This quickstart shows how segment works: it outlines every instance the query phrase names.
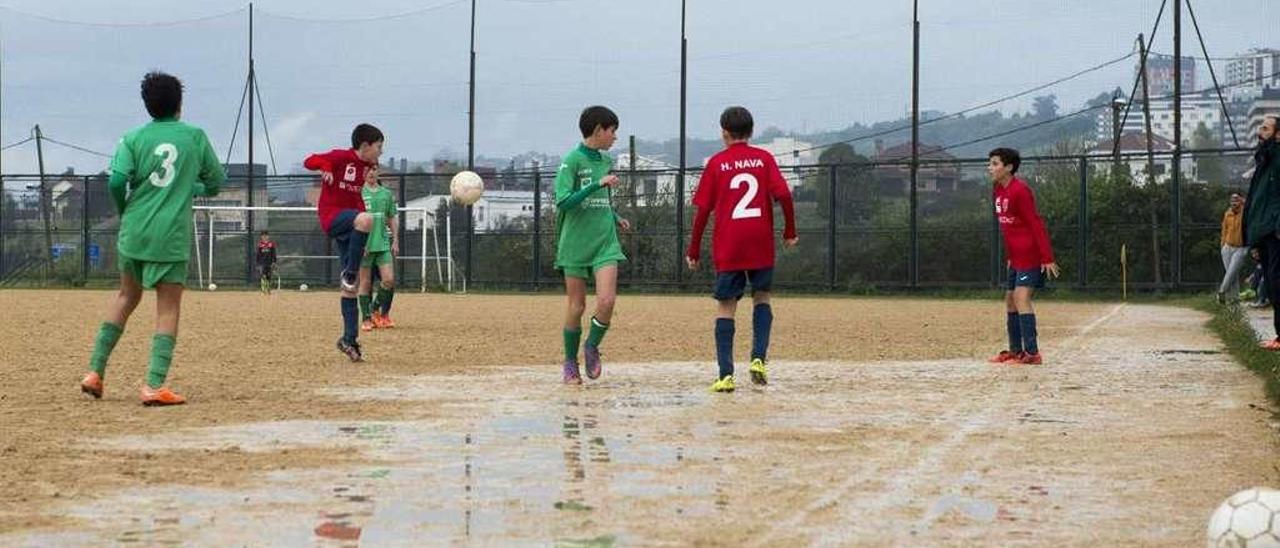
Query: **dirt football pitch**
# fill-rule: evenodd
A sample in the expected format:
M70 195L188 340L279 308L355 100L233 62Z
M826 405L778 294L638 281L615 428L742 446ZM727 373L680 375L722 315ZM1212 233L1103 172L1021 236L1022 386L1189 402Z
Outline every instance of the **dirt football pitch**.
M713 301L705 296L621 296L604 348L604 376L577 388L560 385L562 295L448 295L402 292L395 299L396 328L361 334L367 362L351 364L333 348L340 329L336 292L187 292L169 385L190 400L189 405L147 409L138 404L154 320L154 295L146 296L110 361L103 400L86 399L77 388L111 292L2 290L0 325L0 546L131 545L232 545L411 546L447 544L605 546L663 545L1202 546L1208 517L1221 500L1242 488L1279 483L1276 429L1259 379L1233 361L1196 311L1160 305L1042 302L1037 308L1044 365L992 366L984 359L1004 347L1004 315L1000 301L776 297L769 386L752 386L744 373L752 330L746 301L737 321L738 392L708 394L714 376Z

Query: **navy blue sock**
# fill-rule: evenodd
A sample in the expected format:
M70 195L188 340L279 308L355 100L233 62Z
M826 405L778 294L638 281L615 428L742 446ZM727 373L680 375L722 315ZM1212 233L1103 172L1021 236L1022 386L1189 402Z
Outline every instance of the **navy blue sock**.
M717 355L717 359L719 367L719 374L718 378L723 378L734 373L733 351L733 345L735 333L735 320L731 318L717 318L715 324L715 335Z
M754 306L753 311L753 344L751 357L767 361L767 352L769 344L773 316L770 304L766 303L762 303Z
M357 326L359 313L357 299L353 298L343 297L341 300L341 308L343 319L343 338L348 342L354 343L357 339L358 330Z
M1034 314L1021 314L1019 317L1023 343L1023 350L1028 353L1033 354L1038 353L1037 335L1036 318Z
M364 254L368 233L353 229L348 239L348 251L346 256L348 264L343 265L343 269L355 274L359 271L361 262Z
M1018 353L1023 351L1023 341L1020 315L1016 312L1007 312L1007 327L1009 343L1008 350L1014 353Z

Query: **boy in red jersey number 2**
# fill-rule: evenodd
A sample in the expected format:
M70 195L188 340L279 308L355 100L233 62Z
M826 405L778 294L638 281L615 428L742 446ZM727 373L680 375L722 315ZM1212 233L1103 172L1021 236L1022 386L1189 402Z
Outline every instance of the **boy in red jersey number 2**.
M719 119L726 148L709 159L693 198L697 211L686 259L689 269L697 270L699 264L702 235L711 214L715 215L712 248L716 277L713 297L719 302L714 332L719 373L710 390L714 392L731 392L735 391L733 351L737 302L744 294L746 283L751 282L753 303L753 340L750 367L751 380L756 384L767 385L767 353L773 318L770 295L775 258L773 204L775 200L781 205L785 220L784 243L791 248L797 244L793 203L789 188L771 153L747 144L753 132L753 120L749 110L735 105L726 109Z

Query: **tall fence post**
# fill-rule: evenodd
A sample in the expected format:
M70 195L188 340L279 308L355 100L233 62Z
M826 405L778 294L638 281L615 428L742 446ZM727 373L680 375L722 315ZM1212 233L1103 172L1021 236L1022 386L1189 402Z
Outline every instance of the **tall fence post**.
M406 247L405 242L405 238L407 218L407 212L398 209L397 236L397 240L401 245L401 249L398 255L402 255ZM407 207L407 174L402 171L399 175L398 202L400 208ZM403 268L404 260L397 256L395 258L397 277L408 278L402 274L408 271ZM423 223L423 228L421 231L421 236L424 240L426 236L425 224L427 220L424 214ZM419 280L419 287L425 288L426 280ZM409 285L401 283L407 287Z
M7 272L5 258L5 241L7 236L4 229L3 214L8 198L5 188L4 179L3 175L0 175L0 278L3 278Z
M254 268L256 248L255 244L256 238L254 234L255 212L252 208L246 211L245 236L245 281L246 285L252 284L254 275ZM253 165L251 161L248 167L249 176L246 180L246 203L251 208L255 206L254 193L255 182L253 175Z
M684 180L685 168L682 161L677 174L675 193L676 219L675 248L674 246L675 279L678 287L683 287L683 270L685 266L683 257L684 239L684 192L685 184Z
M836 258L835 254L836 242L837 206L836 200L837 192L837 167L833 165L829 169L829 190L827 199L829 203L827 250L828 257L827 262L827 285L830 290L834 290L836 283Z
M1173 289L1178 291L1182 282L1182 233L1181 222L1182 200L1181 196L1182 178L1182 168L1181 163L1182 157L1181 146L1175 142L1175 147L1173 153L1173 176L1170 182L1172 192L1170 205L1171 211L1171 220L1170 224L1171 236L1170 246L1171 250L1171 271Z
M1001 271L1000 267L1001 251L1002 247L999 222L999 218L995 211L994 195L989 210L991 228L990 229L990 284L992 288L996 288L1001 285L1000 275Z
M542 205L541 197L542 193L540 171L539 165L536 161L534 164L533 177L534 202L532 264L532 280L535 289L539 289L541 265L541 227Z
M91 242L90 237L90 222L89 218L90 206L89 186L91 178L87 176L83 178L82 193L82 236L81 247L82 263L81 268L82 274L81 279L87 285L90 265L89 248Z
M1089 224L1087 187L1088 183L1088 159L1085 155L1079 158L1079 174L1078 235L1078 266L1078 286L1083 287L1087 286Z

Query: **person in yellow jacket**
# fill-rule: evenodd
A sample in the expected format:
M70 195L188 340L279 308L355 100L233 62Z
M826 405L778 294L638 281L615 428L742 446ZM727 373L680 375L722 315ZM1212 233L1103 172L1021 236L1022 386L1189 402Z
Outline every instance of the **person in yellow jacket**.
M1230 196L1230 206L1225 212L1222 220L1220 241L1221 249L1221 255L1225 273L1218 290L1217 297L1219 303L1237 300L1239 291L1239 276L1247 255L1247 248L1244 244L1243 223L1244 197L1238 192L1233 192Z

